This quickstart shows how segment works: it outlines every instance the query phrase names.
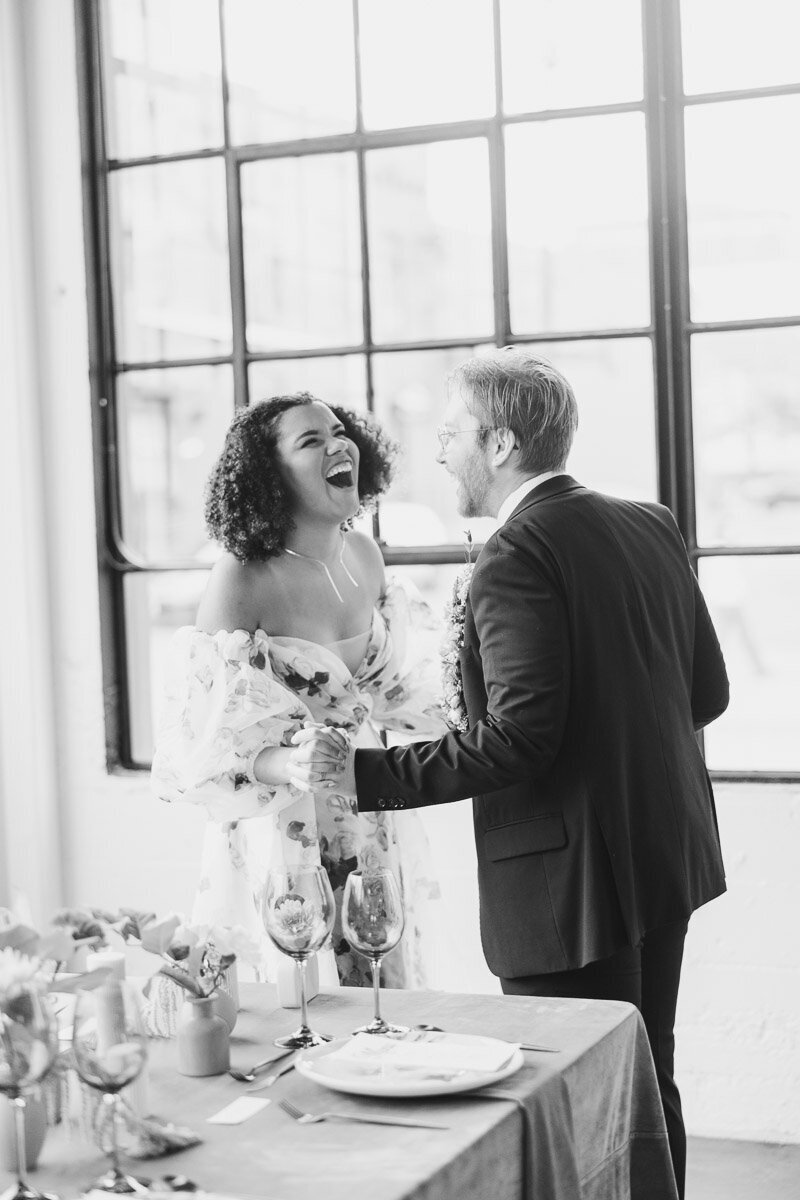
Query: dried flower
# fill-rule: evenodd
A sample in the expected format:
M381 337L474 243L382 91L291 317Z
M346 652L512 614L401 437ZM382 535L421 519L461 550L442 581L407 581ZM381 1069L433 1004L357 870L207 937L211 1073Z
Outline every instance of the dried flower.
M464 642L464 626L469 589L474 565L469 562L457 575L453 585L452 595L445 609L446 632L440 652L442 663L442 708L446 722L453 729L459 732L466 732L470 727L464 699L459 654ZM471 536L469 544L471 549Z

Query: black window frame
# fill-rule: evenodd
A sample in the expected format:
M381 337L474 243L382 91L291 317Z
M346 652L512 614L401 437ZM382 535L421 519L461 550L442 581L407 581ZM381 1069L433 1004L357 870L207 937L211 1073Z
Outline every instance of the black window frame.
M236 407L249 403L248 367L251 362L362 354L366 361L367 408L374 410L372 359L381 353L458 348L468 352L477 345L648 338L653 352L658 499L673 511L696 571L701 558L800 554L800 545L700 546L697 541L692 422L691 341L693 334L800 326L800 315L778 318L697 322L691 320L683 122L685 109L701 104L800 94L800 84L687 95L683 93L679 0L641 0L644 82L642 101L503 115L499 0L493 0L496 114L483 119L375 132L363 128L360 78L358 0L353 0L357 118L354 132L244 146L231 145L225 53L224 0L218 0L221 45L224 145L199 151L123 159L109 158L105 145L102 52L102 0L75 0L77 68L84 199L91 393L100 588L100 606L107 759L109 769L149 769L132 758L123 582L128 573L204 569L198 562L145 562L124 543L121 524L115 389L117 376L129 371L219 364L232 365ZM513 334L510 325L504 173L504 129L513 124L625 112L643 112L646 132L649 211L650 324L634 328ZM479 137L487 139L490 159L494 319L493 336L374 345L371 334L365 157L369 150ZM222 158L225 166L233 332L232 354L219 357L119 363L115 354L107 180L114 170L205 158ZM362 344L288 351L256 352L247 349L240 166L253 161L352 150L357 154L362 261L364 336ZM387 565L460 563L464 557L461 545L391 547L382 544ZM800 771L724 771L711 771L714 781L800 782ZM380 538L379 514L374 531Z

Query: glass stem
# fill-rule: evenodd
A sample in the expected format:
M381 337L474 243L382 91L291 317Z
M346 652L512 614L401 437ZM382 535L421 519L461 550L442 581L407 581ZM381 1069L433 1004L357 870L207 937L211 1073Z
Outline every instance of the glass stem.
M103 1099L106 1104L110 1114L111 1136L111 1147L110 1154L112 1170L115 1177L119 1177L121 1174L117 1141L118 1097L118 1093L104 1093Z
M295 959L299 974L299 983L301 1006L301 1031L305 1033L309 1030L307 1015L306 982L306 958Z
M380 1012L380 975L382 956L378 956L373 959L373 982L374 1004L374 1021L379 1024L382 1020Z
M25 1131L25 1116L26 1102L24 1096L20 1095L13 1098L11 1102L14 1106L14 1118L16 1139L18 1187L20 1191L27 1191L27 1185L25 1179L25 1174L27 1166L27 1155Z

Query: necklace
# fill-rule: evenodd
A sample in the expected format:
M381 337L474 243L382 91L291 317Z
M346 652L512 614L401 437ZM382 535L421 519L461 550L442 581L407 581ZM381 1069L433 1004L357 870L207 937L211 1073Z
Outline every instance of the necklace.
M327 565L323 560L307 554L303 554L284 547L285 552L290 556L310 561L320 567L324 572L339 602L344 603L344 599L335 582ZM343 561L345 545L344 535L341 533L341 546L338 561L348 579L355 588L359 588L359 584L354 578Z

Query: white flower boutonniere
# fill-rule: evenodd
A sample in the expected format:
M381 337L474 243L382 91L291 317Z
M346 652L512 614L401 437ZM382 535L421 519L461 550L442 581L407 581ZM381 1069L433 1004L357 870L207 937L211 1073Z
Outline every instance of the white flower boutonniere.
M463 684L459 659L459 651L464 643L464 626L467 601L474 564L468 560L467 564L458 574L454 582L452 594L445 608L446 634L441 648L443 697L442 704L445 720L452 729L459 732L467 732L469 725L463 691ZM468 544L471 552L471 537Z

